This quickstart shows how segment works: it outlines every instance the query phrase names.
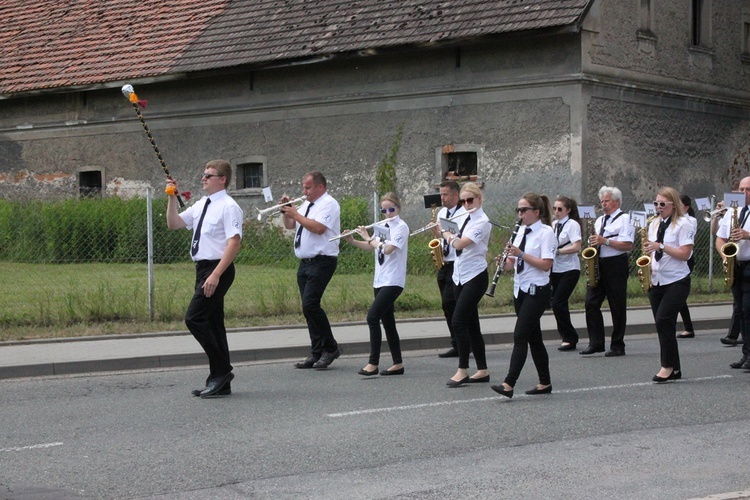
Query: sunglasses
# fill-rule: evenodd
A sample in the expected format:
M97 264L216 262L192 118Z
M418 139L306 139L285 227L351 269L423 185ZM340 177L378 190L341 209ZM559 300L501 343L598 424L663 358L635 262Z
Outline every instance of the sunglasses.
M534 210L534 208L530 207L519 207L515 209L518 214L522 214L529 210Z
M474 202L475 198L473 197L467 197L469 198L461 199L460 198L461 203L466 203L470 204Z
M213 174L207 173L209 174L204 173L202 176L202 178L209 179L213 177L222 177L222 175L217 174Z
M389 208L380 210L382 214L391 213L395 212L397 208L398 207L391 207Z
M653 203L654 207L659 207L663 208L666 207L667 204L673 204L673 202L669 201L665 202L655 201Z
M565 209L562 207L554 207L554 210L557 212L561 212Z

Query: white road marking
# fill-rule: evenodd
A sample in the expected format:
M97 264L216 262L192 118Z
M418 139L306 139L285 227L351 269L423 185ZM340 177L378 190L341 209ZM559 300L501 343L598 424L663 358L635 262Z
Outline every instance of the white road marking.
M6 452L23 451L27 450L48 448L63 445L63 442L56 442L54 443L48 443L32 445L27 446L4 448L0 449L0 452Z
M336 413L327 414L328 417L335 418L368 414L381 413L416 409L460 404L497 400L506 398L499 396L449 401L445 401L392 407L367 409ZM618 389L639 387L646 386L655 386L653 382L638 383L591 387L574 389L557 390L552 394L568 394L593 391ZM732 378L731 374L707 377L690 378L689 381L702 381ZM532 397L521 394L515 398ZM682 381L674 381L673 383L685 383Z

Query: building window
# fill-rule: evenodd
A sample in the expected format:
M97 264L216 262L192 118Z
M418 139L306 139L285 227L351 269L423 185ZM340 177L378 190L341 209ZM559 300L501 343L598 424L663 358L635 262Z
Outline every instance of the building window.
M711 0L691 0L691 45L698 47L710 47L711 43Z
M267 176L266 157L260 156L246 156L234 158L230 162L232 165L235 177L235 188L238 190L243 190L248 194L260 194L263 187L268 186Z
M101 198L102 192L102 172L98 170L90 170L88 171L82 171L78 172L79 197L84 198Z
M449 144L436 149L436 161L439 172L440 180L477 181L479 177L479 168L481 161L481 156L482 150L481 146L461 144Z

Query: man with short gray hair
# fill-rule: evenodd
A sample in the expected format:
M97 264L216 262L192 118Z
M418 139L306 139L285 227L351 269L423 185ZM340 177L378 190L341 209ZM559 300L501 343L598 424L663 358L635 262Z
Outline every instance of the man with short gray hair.
M619 188L604 186L598 191L603 213L595 222L595 233L589 237L589 245L598 247L598 281L595 287L588 286L585 301L586 321L589 339L589 346L579 354L588 355L605 351L605 339L604 324L601 306L606 297L610 308L613 324L610 347L604 356L609 357L625 356L624 336L626 327L627 295L627 283L629 272L628 252L633 249L634 229L630 223L629 216L620 210L622 194Z

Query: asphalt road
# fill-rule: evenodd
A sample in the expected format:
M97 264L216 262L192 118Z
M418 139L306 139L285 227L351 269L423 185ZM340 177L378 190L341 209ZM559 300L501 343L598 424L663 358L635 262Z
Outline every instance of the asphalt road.
M546 396L524 396L523 391L537 382L530 357L511 401L493 393L485 383L450 390L444 383L455 371L456 359L438 359L433 352L405 352L405 376L364 378L355 374L367 362L363 356L341 357L326 371L294 370L289 361L236 365L232 397L204 400L188 395L206 377L205 369L181 369L5 380L0 381L0 499L138 498L165 499L317 498L324 499L381 498L395 499L482 498L699 498L722 493L722 498L743 498L750 488L746 465L750 419L748 404L750 374L727 365L741 356L740 349L722 347L717 340L726 332L714 330L680 342L684 380L659 386L650 380L659 368L658 343L654 335L626 338L628 355L621 358L583 357L574 352L561 353L548 343L554 393ZM509 365L510 345L489 347L488 360L493 383L499 383Z

